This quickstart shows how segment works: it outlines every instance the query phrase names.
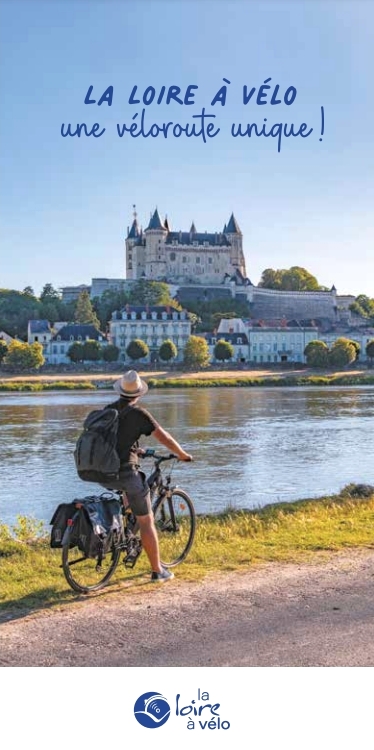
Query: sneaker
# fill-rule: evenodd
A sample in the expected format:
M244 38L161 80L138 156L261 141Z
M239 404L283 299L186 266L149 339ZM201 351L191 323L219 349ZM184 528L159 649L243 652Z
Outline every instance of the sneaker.
M169 570L165 568L164 567L160 573L156 572L152 572L151 577L151 581L154 582L162 582L173 579L174 577L174 573Z

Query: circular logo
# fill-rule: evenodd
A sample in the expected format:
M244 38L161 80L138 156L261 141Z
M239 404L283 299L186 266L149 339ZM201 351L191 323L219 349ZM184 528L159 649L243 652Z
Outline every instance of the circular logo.
M134 704L134 715L138 722L143 726L149 728L154 728L159 727L166 723L170 715L170 706L168 702L161 694L154 691L152 691L141 695Z

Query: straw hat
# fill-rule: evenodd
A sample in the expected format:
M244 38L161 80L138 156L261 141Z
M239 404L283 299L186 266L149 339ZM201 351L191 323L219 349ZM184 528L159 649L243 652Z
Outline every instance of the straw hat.
M136 371L130 370L124 374L121 378L114 383L113 388L118 395L128 398L134 398L145 395L148 390L147 384L141 379Z

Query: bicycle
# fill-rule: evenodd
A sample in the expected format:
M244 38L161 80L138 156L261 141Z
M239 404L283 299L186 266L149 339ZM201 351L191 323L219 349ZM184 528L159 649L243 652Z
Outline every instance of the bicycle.
M62 555L62 568L66 579L71 588L80 593L87 593L101 589L108 583L117 567L123 551L125 568L134 568L142 549L139 528L135 517L128 505L123 491L111 490L111 498L116 497L121 500L123 526L119 532L112 532L104 547L98 551L95 557L88 557L75 546L70 546L70 540L76 538L75 528L83 511L82 504L76 501L76 512L71 519L63 540ZM146 458L151 457L155 459L154 468L147 480L150 488L152 509L158 536L161 562L166 567L173 567L185 560L192 546L196 528L196 517L193 501L183 489L171 485L171 476L174 463L170 468L169 472L163 476L160 466L163 462L179 460L174 454L160 456L152 449L147 449L141 457Z

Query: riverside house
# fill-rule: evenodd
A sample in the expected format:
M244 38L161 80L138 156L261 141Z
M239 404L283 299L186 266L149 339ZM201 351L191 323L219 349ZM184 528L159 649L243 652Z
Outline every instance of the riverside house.
M109 326L111 343L120 348L120 361L124 362L131 361L126 353L126 348L132 340L139 339L145 342L149 348L149 355L139 361L143 363L154 362L159 359L159 348L166 339L171 340L177 348L178 353L175 362L183 361L183 352L188 339L191 334L191 323L185 310L180 311L168 306L133 306L127 305L122 310L113 312Z
M55 323L53 328L48 320L30 320L28 324L28 344L37 342L43 345L43 354L45 358L46 364L58 365L63 364L70 364L71 360L68 356L68 350L73 343L83 343L88 340L94 340L99 342L101 346L105 346L109 344L106 334L97 330L93 325L73 324L69 324L61 321Z

